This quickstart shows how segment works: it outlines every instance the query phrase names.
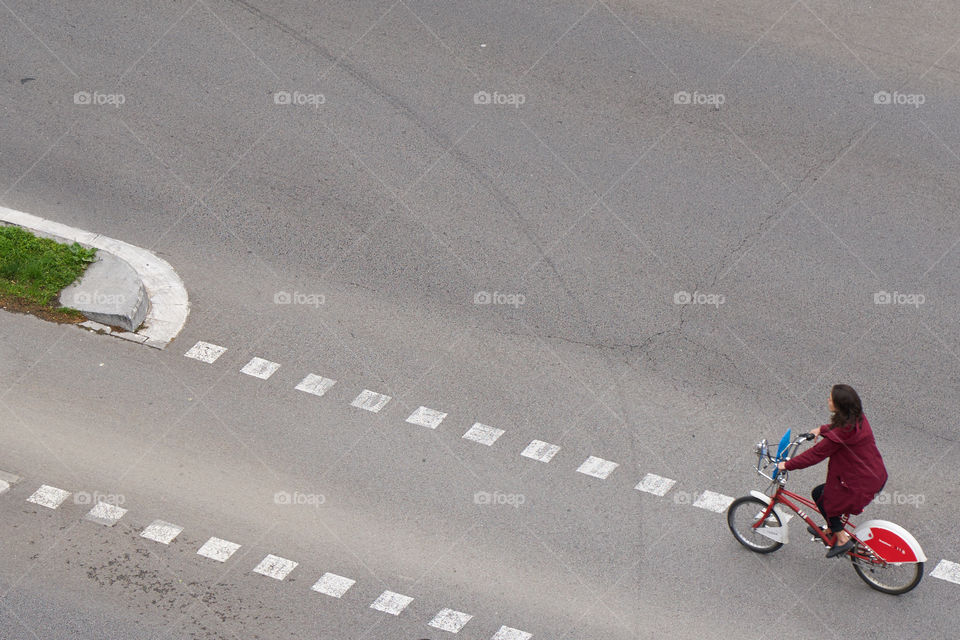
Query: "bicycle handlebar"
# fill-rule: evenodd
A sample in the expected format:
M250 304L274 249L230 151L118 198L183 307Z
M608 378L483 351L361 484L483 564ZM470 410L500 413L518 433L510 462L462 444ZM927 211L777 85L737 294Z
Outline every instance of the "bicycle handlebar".
M804 442L811 440L815 440L817 436L813 433L807 432L800 435L788 445L782 456L773 457L768 448L767 442L765 439L756 445L754 451L758 456L757 473L773 482L778 482L781 484L785 484L788 472L776 470L769 475L763 471L772 464L776 464L789 459L793 457L800 445Z

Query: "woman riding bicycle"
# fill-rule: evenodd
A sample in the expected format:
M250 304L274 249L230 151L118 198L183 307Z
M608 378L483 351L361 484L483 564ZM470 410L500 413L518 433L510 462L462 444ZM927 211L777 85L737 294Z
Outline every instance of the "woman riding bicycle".
M824 438L802 454L777 465L777 469L790 471L810 467L829 457L826 482L812 489L812 497L822 515L828 520L829 533L835 534L832 547L827 552L827 557L836 557L849 551L855 544L843 527L843 514L858 515L882 489L887 479L887 474L870 426L862 410L861 400L853 388L842 383L832 387L827 405L833 416L831 422L815 429L811 433Z

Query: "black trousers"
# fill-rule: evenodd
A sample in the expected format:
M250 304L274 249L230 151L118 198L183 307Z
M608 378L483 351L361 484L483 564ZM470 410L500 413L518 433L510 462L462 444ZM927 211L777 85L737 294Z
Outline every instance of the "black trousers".
M825 487L825 484L820 484L812 489L811 495L821 513L827 520L828 526L832 532L837 533L843 529L843 520L841 516L833 516L827 517L823 507L822 498Z

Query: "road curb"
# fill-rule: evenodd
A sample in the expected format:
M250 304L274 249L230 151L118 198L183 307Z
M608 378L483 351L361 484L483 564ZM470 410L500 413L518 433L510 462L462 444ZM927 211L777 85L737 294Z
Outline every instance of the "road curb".
M25 228L39 235L78 243L109 254L128 264L138 275L148 296L150 307L143 324L136 333L122 332L111 333L108 327L102 327L103 332L162 350L179 334L185 324L189 311L189 297L182 281L171 265L148 250L96 233L78 229L30 214L0 206L0 222Z

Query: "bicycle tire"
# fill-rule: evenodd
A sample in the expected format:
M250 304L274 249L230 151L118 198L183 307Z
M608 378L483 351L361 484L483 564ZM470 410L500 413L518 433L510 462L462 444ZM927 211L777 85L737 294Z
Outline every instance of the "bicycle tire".
M902 595L914 589L921 581L923 574L924 562L885 565L877 563L868 563L851 555L850 559L857 574L867 585L878 591L893 595ZM869 551L861 545L854 550L862 555L871 555Z
M758 518L766 508L768 504L753 496L744 496L733 501L727 511L727 520L728 526L736 539L745 547L757 553L770 553L782 547L783 543L778 542L760 534L751 526ZM772 509L764 525L772 519L776 521L776 526L781 527L782 523L778 514Z

